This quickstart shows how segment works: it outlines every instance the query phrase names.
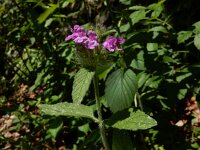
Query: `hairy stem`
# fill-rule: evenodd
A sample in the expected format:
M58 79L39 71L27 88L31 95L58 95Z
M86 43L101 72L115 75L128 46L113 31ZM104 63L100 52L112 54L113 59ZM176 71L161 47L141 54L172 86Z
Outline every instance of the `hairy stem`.
M105 127L104 122L102 116L101 105L99 95L99 87L98 82L99 84L98 79L98 77L95 73L93 80L95 94L95 98L97 107L98 118L99 122L100 133L103 144L106 150L110 150L106 136Z

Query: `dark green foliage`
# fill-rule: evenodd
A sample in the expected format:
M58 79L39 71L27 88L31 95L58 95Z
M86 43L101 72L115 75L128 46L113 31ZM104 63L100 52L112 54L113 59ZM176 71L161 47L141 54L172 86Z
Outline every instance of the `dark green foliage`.
M105 119L110 118L112 113L130 107L139 108L157 121L158 125L149 130L141 131L129 131L109 130L108 137L115 137L109 141L113 148L117 150L124 149L124 143L129 145L128 149L164 149L168 150L199 149L199 135L198 106L200 87L200 30L199 1L163 0L159 1L121 0L84 0L0 0L0 112L0 150L7 146L11 149L57 149L63 147L73 149L99 149L103 146L99 139L98 126L87 119L63 117L41 116L38 109L38 104L54 104L62 102L72 103L73 99L72 91L74 78L80 67L75 56L76 45L72 42L64 42L65 37L70 33L70 27L75 24L83 25L88 29L96 27L102 41L109 35L124 36L126 41L121 52L110 54L108 63L97 66L97 71L100 78L100 94L103 104L103 114ZM95 116L93 86L83 90L80 100L84 105L89 105ZM116 90L111 88L118 80L122 80L117 85L117 90L122 92L117 95L117 101L109 98L113 96L111 92ZM7 128L2 127L9 121L13 123ZM129 86L133 89L126 90L125 86ZM121 136L128 139L120 141ZM126 100L121 102L123 95ZM123 145L117 143L122 141ZM120 76L112 77L116 74Z

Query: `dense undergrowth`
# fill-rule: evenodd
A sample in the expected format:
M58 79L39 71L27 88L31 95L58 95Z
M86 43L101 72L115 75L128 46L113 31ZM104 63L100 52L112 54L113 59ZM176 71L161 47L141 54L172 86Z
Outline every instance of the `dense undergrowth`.
M138 91L136 100L132 103L131 107L139 108L157 121L158 125L145 131L130 131L124 132L120 130L109 131L109 136L114 138L109 141L114 150L133 149L171 150L200 149L200 127L200 110L198 105L200 86L200 27L199 0L183 1L163 0L159 1L121 0L46 0L1 0L0 5L0 108L0 149L70 149L92 149L102 149L102 144L99 137L98 126L88 119L42 115L38 109L37 104L55 104L61 102L72 102L72 86L75 74L81 68L75 53L76 45L72 42L65 42L65 38L70 32L70 28L76 24L82 25L87 29L96 29L102 41L109 35L122 36L126 39L121 53L112 53L110 56L114 63L109 64L107 70L100 74L100 94L103 102L104 100L105 84L111 73L122 66L127 69L133 70L137 77ZM93 96L93 88L92 85L84 98L83 103L93 108L95 103ZM110 116L111 112L104 101L103 114L105 118ZM115 105L121 105L120 100Z

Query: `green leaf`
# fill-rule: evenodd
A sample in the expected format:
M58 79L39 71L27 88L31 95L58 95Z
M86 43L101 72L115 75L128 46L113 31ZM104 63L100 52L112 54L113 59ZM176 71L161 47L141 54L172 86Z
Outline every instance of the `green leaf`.
M121 3L125 5L130 5L131 4L131 0L120 0Z
M146 47L148 51L154 51L158 49L158 44L156 43L147 43L147 46Z
M73 84L72 96L73 102L77 103L81 103L88 90L91 83L92 79L94 75L94 72L91 72L84 68L83 68L79 70L75 76Z
M145 10L140 10L133 12L130 16L131 20L133 25L139 22L140 20L145 19L146 15L146 14Z
M179 44L184 42L189 39L192 35L193 32L191 31L182 31L178 33L178 38L177 36L178 44Z
M149 32L160 32L167 33L167 31L165 27L161 26L158 26L154 27L150 29L149 28Z
M95 120L96 118L94 117L92 108L88 106L80 104L71 103L65 102L60 102L62 103L52 104L53 105L45 104L39 104L38 106L42 112L48 115L59 116L67 116L72 117L70 116L77 117L83 117L90 118Z
M51 6L45 10L46 11L42 13L38 18L39 19L37 19L39 24L44 22L50 14L51 14L58 8L58 4L48 4Z
M179 89L179 92L177 96L179 100L184 99L187 93L187 89Z
M196 28L193 30L195 34L199 34L200 32L200 21L197 22L192 25Z
M130 65L132 68L140 70L145 70L146 69L144 61L144 51L140 51L137 55L137 57L133 59Z
M155 18L160 16L160 15L164 9L165 8L161 5L155 9L152 13L151 17L155 17Z
M141 88L145 83L150 76L150 75L144 72L142 72L137 75L138 81L138 88Z
M128 23L126 24L125 24L121 26L120 27L120 32L125 32L129 30L130 28L130 24Z
M48 132L51 136L52 137L55 139L58 133L62 128L63 126L63 122L61 118L59 117L56 118L52 120L50 120L48 129L47 134Z
M110 107L111 111L116 112L120 110L122 110L129 107L133 101L134 100L134 96L137 91L137 78L133 71L129 69L130 70L125 71L122 69L118 69L109 76L106 82L105 97L106 100L109 107Z
M190 72L184 72L182 73L180 74L182 75L177 76L176 79L177 82L180 82L185 79L191 76L193 74Z
M103 79L105 79L110 71L112 70L114 66L115 66L113 62L108 62L104 63L100 63L98 64L96 69L96 73L101 81L102 78Z
M148 9L153 10L152 15L151 13L151 17L155 17L155 18L160 16L161 13L164 9L163 3L167 0L162 0L157 3L150 4L147 8L150 8Z
M135 6L133 6L128 9L130 10L137 10L146 9L146 7L137 5Z
M112 140L112 150L134 150L134 146L132 142L131 138L128 132L129 131L121 130L114 129L113 131Z
M143 112L139 110L136 111L132 111L130 108L129 110L130 114L127 118L120 120L116 121L112 126L112 127L120 129L130 130L134 131L147 129L157 125L156 119L155 121L154 119L147 115Z
M194 42L194 46L195 44L196 48L200 50L200 34L196 34L198 35L195 35Z
M146 80L144 87L145 85L145 87L158 88L159 84L162 79L160 76L153 76L149 78Z

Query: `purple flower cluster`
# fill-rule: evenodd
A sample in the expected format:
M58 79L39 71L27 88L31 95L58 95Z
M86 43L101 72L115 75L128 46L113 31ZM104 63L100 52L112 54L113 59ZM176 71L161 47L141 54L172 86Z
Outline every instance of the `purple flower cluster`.
M107 49L108 51L113 52L116 50L123 50L120 48L121 47L119 46L125 42L125 39L123 37L117 38L113 36L110 36L110 38L109 36L103 44L103 47Z
M72 40L76 43L80 43L84 44L85 47L89 49L93 49L100 44L98 43L97 39L97 36L95 32L91 30L88 31L88 34L86 34L85 30L81 27L79 25L75 25L71 30L72 34L66 37L65 40L67 41L71 39L74 39Z
M65 40L67 41L73 39L74 42L77 43L82 44L88 49L93 49L100 44L99 43L97 40L97 36L95 32L91 30L90 29L86 35L86 33L84 29L78 25L75 25L71 30L72 34L66 37ZM103 47L108 50L108 51L113 52L116 50L123 50L119 46L125 42L125 39L123 37L117 38L113 36L109 36L103 43Z

